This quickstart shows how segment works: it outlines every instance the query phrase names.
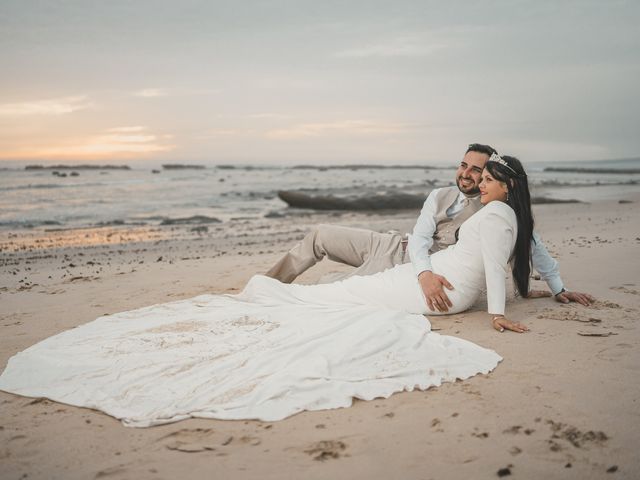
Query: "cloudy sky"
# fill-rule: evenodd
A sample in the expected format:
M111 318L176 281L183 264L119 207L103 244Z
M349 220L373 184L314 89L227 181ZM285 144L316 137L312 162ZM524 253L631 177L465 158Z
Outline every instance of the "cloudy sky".
M87 161L165 160L222 163L301 163L310 162L433 163L457 161L469 142L484 142L527 160L582 160L639 156L640 68L640 3L636 1L543 1L539 0L437 1L306 1L302 0L154 1L68 1L2 0L0 7L0 160Z

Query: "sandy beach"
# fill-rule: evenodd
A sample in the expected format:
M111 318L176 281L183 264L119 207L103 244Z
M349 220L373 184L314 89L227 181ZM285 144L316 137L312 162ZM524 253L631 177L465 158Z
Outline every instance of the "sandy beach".
M291 478L445 479L450 478L638 478L640 462L635 452L640 441L637 370L640 363L640 269L640 192L590 203L535 205L537 229L553 256L560 261L562 278L568 288L591 293L599 300L591 307L558 304L552 299L509 299L506 315L531 327L527 334L499 333L491 328L482 298L470 312L431 319L437 333L458 336L497 351L505 360L491 373L426 391L405 392L369 402L355 401L351 408L298 414L281 422L192 420L146 429L126 428L117 420L99 412L0 392L0 475L1 479L252 478L270 479ZM394 214L316 214L269 220L262 224L237 222L198 231L185 226L147 227L110 227L75 230L34 230L0 234L0 364L3 368L11 356L41 340L90 321L102 315L203 294L239 292L253 273L262 273L314 223L336 223L379 230L411 230L418 212L407 211ZM325 261L298 279L303 284L345 268ZM544 288L544 283L534 280L532 288Z

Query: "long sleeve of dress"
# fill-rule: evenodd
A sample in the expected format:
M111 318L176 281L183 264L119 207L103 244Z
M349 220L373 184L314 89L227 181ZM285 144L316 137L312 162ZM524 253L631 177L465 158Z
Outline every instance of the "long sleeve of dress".
M507 267L517 232L517 225L499 208L493 208L490 204L486 208L492 208L492 212L485 217L479 227L481 250L486 279L488 312L495 315L503 315L505 308Z

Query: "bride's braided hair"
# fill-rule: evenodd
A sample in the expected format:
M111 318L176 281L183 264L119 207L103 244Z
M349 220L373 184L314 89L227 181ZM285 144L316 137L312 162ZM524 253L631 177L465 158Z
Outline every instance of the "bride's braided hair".
M517 236L513 254L511 259L513 279L518 291L522 297L527 297L529 290L529 279L531 271L531 246L534 224L534 220L531 208L531 200L526 173L521 163L517 158L509 156L501 156L503 162L495 161L488 161L485 167L496 180L503 182L507 185L508 193L506 202L514 211L516 215L518 226Z

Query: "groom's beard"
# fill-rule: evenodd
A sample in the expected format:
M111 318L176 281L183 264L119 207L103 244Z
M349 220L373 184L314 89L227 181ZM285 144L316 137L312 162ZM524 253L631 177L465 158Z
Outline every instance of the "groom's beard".
M459 176L456 182L458 187L461 192L468 196L475 196L480 194L479 186L474 180L470 178L466 178Z

